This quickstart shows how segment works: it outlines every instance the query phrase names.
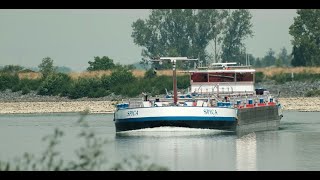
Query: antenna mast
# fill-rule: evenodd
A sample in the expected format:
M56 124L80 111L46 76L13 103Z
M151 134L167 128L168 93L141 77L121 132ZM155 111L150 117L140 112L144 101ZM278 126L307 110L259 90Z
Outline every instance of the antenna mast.
M176 69L176 61L180 61L178 60L184 61L188 61L197 60L199 59L189 59L186 57L160 57L160 59L158 60L151 60L153 61L157 61L161 62L167 60L168 60L172 63L173 67L173 89L174 95L173 93L174 103L176 106L177 104L178 99L177 94L177 86Z

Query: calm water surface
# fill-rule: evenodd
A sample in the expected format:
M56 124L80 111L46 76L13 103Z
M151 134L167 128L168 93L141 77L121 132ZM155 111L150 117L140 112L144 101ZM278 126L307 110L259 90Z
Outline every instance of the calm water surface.
M320 112L294 112L286 111L280 125L280 130L251 133L243 136L238 136L234 133L222 131L181 128L171 128L167 127L154 129L150 129L121 133L115 133L115 129L113 120L113 114L103 114L87 115L85 119L89 122L90 128L95 131L98 136L109 140L105 152L110 164L121 161L124 158L134 155L147 155L151 161L159 165L165 166L172 170L207 170L211 171L222 170L263 170L271 170L275 171L280 170L320 170ZM43 115L39 114L23 115L0 115L0 160L9 160L21 155L25 152L40 153L44 150L47 144L42 141L42 137L52 133L56 127L62 129L65 133L61 143L58 148L65 159L71 159L75 158L74 151L83 144L82 139L77 138L77 134L83 129L76 123L81 116L78 114L66 113L64 114L47 114Z

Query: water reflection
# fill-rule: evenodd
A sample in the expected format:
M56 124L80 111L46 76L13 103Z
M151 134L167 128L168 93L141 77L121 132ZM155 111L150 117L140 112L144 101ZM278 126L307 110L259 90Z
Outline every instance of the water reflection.
M204 137L202 136L222 135L234 135L235 133L231 131L216 130L208 129L185 128L183 128L185 127L159 127L155 128L149 128L137 130L127 131L115 133L117 138L122 137L147 137L151 138L162 137L160 138L167 137L180 137L178 136L185 137L192 137L199 136Z
M256 135L255 133L251 133L249 134L248 134L236 139L236 170L245 171L251 170L252 171L257 170L257 148Z
M235 170L235 153L234 148L235 146L234 141L236 137L234 132L212 130L206 129L197 129L173 127L161 127L159 128L153 128L120 133L116 133L116 142L117 152L128 155L132 152L137 152L146 153L152 160L168 167L172 170Z

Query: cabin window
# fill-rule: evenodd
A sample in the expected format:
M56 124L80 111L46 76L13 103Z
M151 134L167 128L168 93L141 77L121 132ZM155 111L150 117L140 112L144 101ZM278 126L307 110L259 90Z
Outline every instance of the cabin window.
M234 78L235 74L233 73L228 73L221 72L217 73L209 73L209 82L234 82Z
M193 73L191 77L191 80L194 82L208 82L208 77L207 73Z
M253 72L244 72L242 73L238 72L236 73L237 81L237 82L242 81L248 81L252 82L253 80Z

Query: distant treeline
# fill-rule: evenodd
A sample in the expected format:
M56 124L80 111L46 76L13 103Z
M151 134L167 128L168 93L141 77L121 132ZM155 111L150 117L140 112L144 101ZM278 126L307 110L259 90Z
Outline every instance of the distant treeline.
M151 69L145 72L144 77L138 77L133 75L132 71L125 68L120 68L112 71L111 75L105 75L93 77L80 77L76 79L70 77L70 75L63 73L52 73L45 78L42 77L33 79L25 78L19 78L18 73L14 73L0 72L0 92L10 88L13 92L22 91L22 94L27 94L32 90L37 92L37 94L50 96L51 95L68 97L72 99L75 99L84 97L95 98L107 96L113 93L116 95L121 95L127 97L135 97L144 92L149 93L154 96L154 95L165 94L165 89L172 90L172 77L165 75L158 75ZM306 72L294 73L293 77L291 73L285 73L275 74L271 76L268 76L262 72L256 72L256 82L261 82L271 80L275 80L275 82L279 84L290 81L315 81L320 79L320 74ZM178 75L178 89L187 89L190 85L189 75ZM310 96L314 94L315 93L311 93Z
M72 78L71 73L63 73L57 71L57 67L53 66L53 60L49 57L43 58L42 63L38 66L39 70L37 78L33 78L22 76L18 77L23 73L35 74L32 70L26 69L17 65L9 65L5 66L0 69L0 92L10 88L13 92L22 91L22 94L27 94L32 90L37 92L37 94L51 96L51 95L68 97L74 99L85 97L94 98L107 96L111 94L120 95L127 97L135 97L142 93L142 92L151 94L153 96L166 93L165 89L172 90L172 78L171 74L162 75L154 68L144 71L144 74L138 76L133 74L134 67L128 65L114 64L112 59L105 56L101 57L95 57L93 62L89 61L89 66L86 70L94 75L96 71L107 70L112 72L99 76L81 76L77 78ZM304 68L303 71L299 68L291 68L289 73L287 68L262 68L257 71L255 81L258 82L270 80L273 80L277 83L283 83L289 81L315 81L320 79L320 71L316 68ZM190 85L190 76L188 75L179 74L177 82L178 89L187 89ZM316 94L318 94L313 92L310 96Z
M8 73L0 72L0 92L10 88L13 92L22 91L22 94L27 94L32 90L37 92L40 95L55 95L68 97L74 99L84 97L95 98L102 97L112 94L133 97L137 96L143 92L149 93L152 95L165 94L165 88L172 91L172 77L163 75L159 76L156 75L153 70L146 71L145 76L143 77L135 77L130 70L124 68L122 69L119 68L112 71L111 75L104 75L101 77L81 77L77 79L72 79L68 74L62 73L52 73L44 78L32 79L24 78L20 79L17 73ZM189 79L189 75L178 76L178 89L186 89L190 84Z

